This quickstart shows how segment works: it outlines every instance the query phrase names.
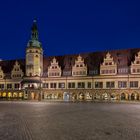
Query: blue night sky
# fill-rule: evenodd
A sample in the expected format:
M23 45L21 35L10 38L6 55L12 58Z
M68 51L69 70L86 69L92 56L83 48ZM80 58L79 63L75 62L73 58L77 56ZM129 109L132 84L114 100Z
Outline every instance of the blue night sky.
M44 54L48 56L53 55L75 54L75 53L96 51L117 49L134 48L140 47L140 2L135 0L71 0L2 0L0 6L0 49L1 47L0 56L1 59L8 59L25 58L25 51L27 43L30 38L30 30L33 20L36 16L39 30L39 38L42 43L44 50Z

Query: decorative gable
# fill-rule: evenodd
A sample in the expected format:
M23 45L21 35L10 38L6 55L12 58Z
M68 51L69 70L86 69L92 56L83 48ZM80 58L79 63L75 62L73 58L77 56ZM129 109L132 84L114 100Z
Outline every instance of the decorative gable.
M131 62L130 71L131 69L131 74L140 74L140 50L136 56L135 54L135 58L134 62Z
M58 61L57 63L55 56L52 61L50 66L48 68L48 77L61 77L61 72L62 74L61 70L61 68L58 64Z
M111 58L111 54L109 52L105 55L107 56L105 57L103 62L100 66L100 74L103 75L116 75L117 73L117 65L114 61L112 56Z
M84 59L81 59L83 58L79 55L75 61L75 63L73 67L72 68L72 76L86 76L87 74L87 67L84 63Z
M0 79L3 79L4 77L4 73L0 65Z
M16 61L11 73L11 77L14 79L22 78L24 74L23 73L21 68L20 67L20 63L19 65L18 61Z

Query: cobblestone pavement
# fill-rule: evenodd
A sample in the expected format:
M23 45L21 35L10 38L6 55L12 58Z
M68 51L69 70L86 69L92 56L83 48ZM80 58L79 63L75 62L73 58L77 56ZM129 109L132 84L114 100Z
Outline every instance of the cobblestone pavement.
M140 140L140 104L130 103L132 104L126 103L55 103L33 102L0 102L0 140Z

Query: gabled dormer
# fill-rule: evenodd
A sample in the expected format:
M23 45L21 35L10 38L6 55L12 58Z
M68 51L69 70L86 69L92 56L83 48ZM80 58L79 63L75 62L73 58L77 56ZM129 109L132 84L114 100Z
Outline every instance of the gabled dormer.
M54 57L52 61L50 66L48 68L48 77L61 77L61 72L62 74L61 68L58 63L55 57Z
M20 63L19 65L18 61L16 61L11 73L12 80L13 79L18 79L22 78L24 74L23 73L22 69L20 67Z
M131 69L131 74L140 74L140 50L136 56L135 54L135 58L134 62L131 62L130 71Z
M80 55L79 55L75 61L75 63L73 67L72 68L72 76L87 76L87 65L85 65L84 60Z
M103 62L100 66L100 75L116 75L117 73L117 65L114 61L112 56L111 58L111 54L108 52L106 55L106 56L103 61Z
M0 65L0 79L3 79L4 77L4 73Z

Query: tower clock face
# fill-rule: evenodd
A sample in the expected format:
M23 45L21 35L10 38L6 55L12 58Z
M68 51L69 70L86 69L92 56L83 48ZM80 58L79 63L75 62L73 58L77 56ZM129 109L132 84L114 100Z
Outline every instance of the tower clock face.
M34 58L33 54L28 54L27 58L28 62L28 64L33 64L33 58Z

